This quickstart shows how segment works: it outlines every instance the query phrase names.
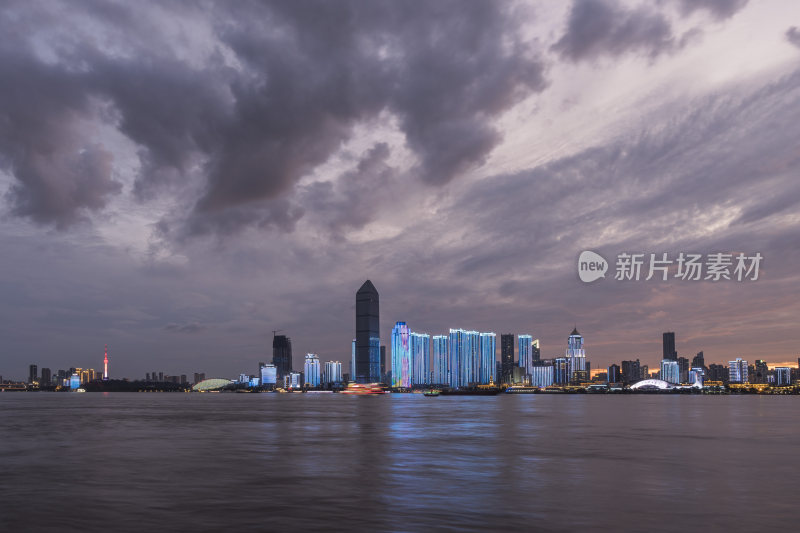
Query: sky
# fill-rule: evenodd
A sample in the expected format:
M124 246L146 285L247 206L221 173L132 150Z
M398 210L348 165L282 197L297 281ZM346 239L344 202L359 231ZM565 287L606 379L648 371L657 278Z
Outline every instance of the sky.
M415 331L442 334L453 328L534 335L545 359L563 355L569 333L577 325L593 368L636 357L655 368L661 358L661 332L675 331L678 355L690 358L703 349L708 364L736 358L797 361L800 259L800 3L792 1L700 0L529 2L438 1L84 2L10 0L0 13L0 376L23 379L31 362L52 369L102 366L103 346L109 344L112 377L142 378L147 371L227 377L256 372L258 361L270 361L273 330L292 337L295 369L309 351L324 360L348 361L354 331L355 291L369 278L380 293L382 342L388 345L392 325L402 319ZM682 280L614 280L614 263L619 253L682 253L762 254L758 280ZM585 284L578 277L577 258L584 249L597 252L611 263L606 278Z

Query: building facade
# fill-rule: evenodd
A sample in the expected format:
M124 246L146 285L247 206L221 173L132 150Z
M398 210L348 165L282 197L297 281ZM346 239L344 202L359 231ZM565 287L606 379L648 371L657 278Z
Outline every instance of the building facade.
M311 387L318 387L321 383L321 370L319 358L316 354L309 353L305 357L304 368L305 384Z
M380 331L379 308L379 297L378 292L370 280L366 280L356 294L356 346L355 369L355 381L359 383L376 383L381 381L380 366Z

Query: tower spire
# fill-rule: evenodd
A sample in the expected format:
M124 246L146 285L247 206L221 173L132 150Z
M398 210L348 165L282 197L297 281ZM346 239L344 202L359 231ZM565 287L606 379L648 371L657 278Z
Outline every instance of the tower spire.
M104 380L108 380L108 353L107 344L105 344L104 347L104 373L103 378Z

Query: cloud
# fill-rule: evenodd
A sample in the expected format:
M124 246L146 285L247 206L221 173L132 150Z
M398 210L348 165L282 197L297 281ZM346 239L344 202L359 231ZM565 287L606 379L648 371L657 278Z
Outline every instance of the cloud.
M687 16L696 11L705 10L713 17L718 20L723 20L729 18L742 9L747 5L749 0L678 0L679 8L683 15Z
M20 1L0 16L0 28L7 37L0 46L0 74L15 82L4 86L13 105L0 110L0 139L0 154L15 181L10 199L16 213L44 223L67 224L82 210L99 211L121 188L113 179L114 161L95 152L88 160L74 155L91 148L80 124L112 126L135 146L138 172L132 191L141 202L166 192L177 195L179 212L169 222L184 225L183 235L268 226L290 231L303 213L284 198L300 180L336 153L352 136L356 125L386 115L393 116L417 162L411 177L438 186L483 163L503 137L493 121L517 102L545 87L544 64L522 36L522 23L516 6L475 1L413 5L390 2L277 2L243 4L211 3L207 9L186 4L141 3L134 10L117 3L83 11L72 4L55 4L48 14ZM92 107L100 101L103 113Z
M550 48L563 58L575 62L583 60L590 60L605 56L616 56L626 53L640 53L652 58L674 49L676 45L669 21L664 15L645 5L629 9L612 0L576 0L572 5L563 36Z
M206 330L208 326L200 324L196 322L193 322L184 324L170 323L163 327L165 331L183 333L197 333Z
M792 44L800 48L800 29L796 26L792 26L786 31L785 35L787 40Z

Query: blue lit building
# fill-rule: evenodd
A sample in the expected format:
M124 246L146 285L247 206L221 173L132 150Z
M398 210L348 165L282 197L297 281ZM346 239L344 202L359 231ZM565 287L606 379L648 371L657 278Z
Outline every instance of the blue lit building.
M69 381L69 385L71 389L79 389L81 384L80 377L77 373L73 373Z
M523 368L525 374L529 374L532 364L532 345L533 343L532 336L527 334L518 335L518 353L519 367Z
M557 358L554 360L553 371L553 377L554 383L559 385L568 384L570 381L570 366L567 358Z
M479 363L477 368L478 382L482 384L487 384L495 379L497 370L496 357L496 334L492 332L487 333L480 333L479 339L480 341L480 354Z
M321 383L320 361L316 354L307 354L305 358L304 369L305 383L312 387L318 387Z
M550 365L539 365L531 367L529 375L530 375L530 385L534 387L539 387L541 388L553 385L554 381L554 366Z
M791 385L791 368L787 367L774 367L775 386L787 386Z
M412 366L411 377L411 386L429 384L430 378L430 335L412 332L409 333L409 340Z
M588 370L586 364L586 360L585 351L583 347L584 342L583 338L575 327L568 339L568 347L565 354L568 364L568 381L579 382L588 381Z
M450 373L450 387L466 387L476 382L478 378L475 372L476 366L474 362L479 356L479 347L480 339L478 331L469 331L461 329L450 329L448 350Z
M660 378L661 380L671 384L680 384L680 376L679 365L676 360L668 359L664 359L661 361Z
M335 385L343 383L342 367L342 363L338 361L327 361L324 363L323 376L323 383L327 385Z
M272 364L262 364L259 369L260 379L260 383L262 386L269 385L275 385L277 381L277 369L276 365Z
M729 361L729 382L732 383L743 384L749 382L748 369L748 361L738 358L733 361Z
M410 331L405 322L397 322L392 330L391 337L391 364L392 386L399 388L409 388L411 385L411 373L412 369L411 360L411 349L409 337Z
M444 335L437 335L432 337L433 357L433 384L440 385L447 385L450 381L448 350L448 337Z

